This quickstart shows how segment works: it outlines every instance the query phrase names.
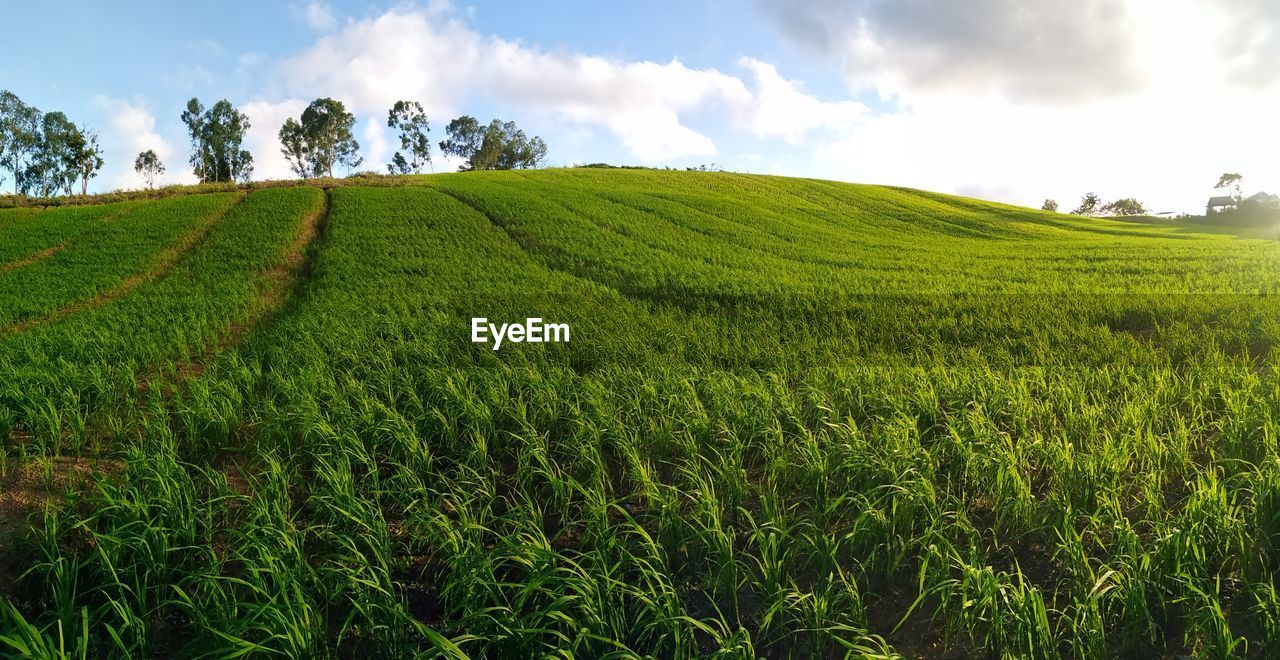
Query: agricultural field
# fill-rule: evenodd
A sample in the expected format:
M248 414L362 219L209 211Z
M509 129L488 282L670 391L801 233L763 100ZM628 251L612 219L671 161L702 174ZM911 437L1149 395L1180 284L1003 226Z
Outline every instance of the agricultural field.
M49 657L211 656L364 657L1123 657L1280 655L1280 282L1280 243L1176 227L1061 215L906 189L725 173L557 169L429 175L395 187L281 187L42 210L0 209L0 647L10 654ZM536 317L572 328L566 343L472 343L472 317L510 323Z

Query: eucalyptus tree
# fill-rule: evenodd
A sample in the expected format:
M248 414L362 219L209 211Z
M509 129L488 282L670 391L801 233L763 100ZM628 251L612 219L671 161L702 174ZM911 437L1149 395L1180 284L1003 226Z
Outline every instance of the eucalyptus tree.
M80 195L87 195L89 181L97 176L104 164L103 151L98 142L98 137L96 131L90 130L82 130L77 132L72 144L72 161L81 184Z
M400 100L389 110L387 126L398 130L402 151L397 151L388 167L391 174L421 173L422 167L431 163L428 119L421 104L415 101Z
M294 172L303 178L326 176L333 177L334 164L342 164L350 169L358 166L364 160L358 156L359 145L353 135L354 117L341 102L330 98L321 98L314 101L302 112L300 120L288 118L281 128L278 135L282 145L282 152Z
M465 159L459 170L498 170L535 168L545 160L547 149L545 142L539 137L530 138L513 122L494 119L486 126L482 126L473 116L462 116L450 122L446 128L447 139L439 144L443 153Z
M206 110L197 98L192 97L180 118L187 125L191 141L191 153L190 162L196 175L201 182L218 182L247 181L252 177L253 157L243 146L244 137L250 126L249 118L224 98Z
M14 180L14 193L20 192L25 171L30 160L39 148L42 115L38 109L25 103L15 94L8 90L1 90L0 95L0 167L8 171Z
M134 169L137 174L143 178L147 185L147 189L153 189L157 178L165 173L165 167L160 159L154 150L148 150L139 153L134 162Z

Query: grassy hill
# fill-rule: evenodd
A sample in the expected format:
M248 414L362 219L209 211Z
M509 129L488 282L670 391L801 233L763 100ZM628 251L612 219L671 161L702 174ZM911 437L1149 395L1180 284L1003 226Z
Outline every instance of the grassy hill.
M1280 388L1276 387L1280 243L1110 220L1078 218L911 190L737 174L583 169L431 175L399 187L285 187L61 208L0 210L0 551L0 644L35 655L85 648L90 655L527 656L566 651L581 656L995 655L1093 657L1280 653ZM508 323L538 317L571 327L568 343L472 343L473 317Z

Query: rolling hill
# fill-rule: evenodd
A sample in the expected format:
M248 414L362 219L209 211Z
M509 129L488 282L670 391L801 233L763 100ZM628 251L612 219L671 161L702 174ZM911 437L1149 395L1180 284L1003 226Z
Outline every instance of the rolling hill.
M1280 242L1201 233L1192 228L1067 216L913 190L727 173L576 169L431 175L402 186L289 186L62 208L0 210L0 545L1 642L17 654L80 648L94 656L234 654L526 657L562 651L581 656L1103 656L1280 653L1280 393L1274 344L1280 337ZM567 342L473 342L474 318L509 324L535 318L569 327Z

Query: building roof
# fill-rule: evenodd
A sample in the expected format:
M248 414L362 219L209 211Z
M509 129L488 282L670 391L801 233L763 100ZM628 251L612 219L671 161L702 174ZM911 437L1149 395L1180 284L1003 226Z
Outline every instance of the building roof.
M1264 192L1260 192L1248 198L1249 201L1260 202L1267 202L1280 200L1280 197Z
M1210 207L1219 207L1235 205L1236 201L1233 197L1225 196L1211 197L1207 205Z

